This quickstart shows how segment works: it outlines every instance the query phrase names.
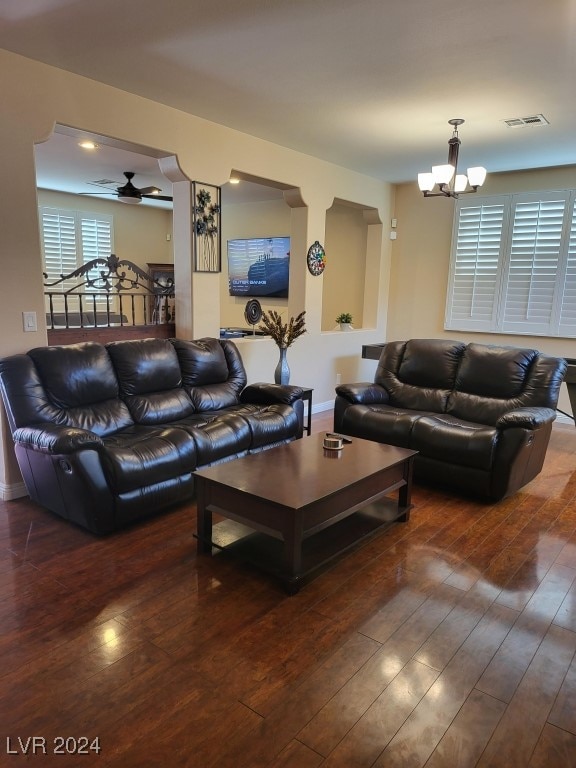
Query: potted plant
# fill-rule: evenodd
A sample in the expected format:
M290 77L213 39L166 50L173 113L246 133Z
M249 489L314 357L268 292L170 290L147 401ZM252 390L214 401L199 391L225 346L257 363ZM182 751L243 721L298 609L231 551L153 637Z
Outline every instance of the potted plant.
M306 332L305 323L305 311L298 314L296 318L292 317L287 323L284 323L279 313L273 310L271 310L262 314L260 330L270 335L279 348L280 352L280 358L275 371L275 383L280 384L289 384L290 371L286 357L286 350L300 336Z
M351 324L353 319L351 313L341 313L337 316L336 321L340 326L340 330L345 331L353 329Z

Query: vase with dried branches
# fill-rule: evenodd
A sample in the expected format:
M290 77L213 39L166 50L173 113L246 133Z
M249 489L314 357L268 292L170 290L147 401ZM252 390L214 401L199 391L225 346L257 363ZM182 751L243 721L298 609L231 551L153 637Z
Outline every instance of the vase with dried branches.
M273 310L263 312L261 322L259 329L269 335L270 335L279 348L280 354L280 358L274 374L275 383L280 384L289 384L290 370L287 361L286 351L294 342L298 338L306 332L305 323L305 311L303 311L295 317L291 317L288 322L283 322L282 318L279 313Z

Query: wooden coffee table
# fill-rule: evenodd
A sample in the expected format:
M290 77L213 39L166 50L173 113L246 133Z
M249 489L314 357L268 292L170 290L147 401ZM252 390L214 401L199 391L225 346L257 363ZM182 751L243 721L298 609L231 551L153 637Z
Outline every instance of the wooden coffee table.
M290 594L297 592L303 580L340 553L393 522L408 520L411 504L411 488L414 451L355 438L340 451L330 451L323 448L324 432L281 446L195 472L197 495L197 545L199 553L213 553L213 548L230 550L245 559L267 569L281 578ZM213 513L227 519L213 526ZM384 498L394 494L398 498Z

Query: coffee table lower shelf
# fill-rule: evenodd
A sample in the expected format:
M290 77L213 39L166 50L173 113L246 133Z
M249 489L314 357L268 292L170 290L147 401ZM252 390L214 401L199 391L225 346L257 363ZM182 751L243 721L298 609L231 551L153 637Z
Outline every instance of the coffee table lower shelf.
M326 568L334 559L391 527L396 521L408 519L408 509L399 514L397 500L385 498L369 505L322 530L303 539L301 550L301 568L297 577L288 577L283 571L284 542L281 538L256 531L243 523L228 519L215 523L212 529L212 553L224 552L241 561L251 564L281 580L288 594L296 594L300 587L308 578Z

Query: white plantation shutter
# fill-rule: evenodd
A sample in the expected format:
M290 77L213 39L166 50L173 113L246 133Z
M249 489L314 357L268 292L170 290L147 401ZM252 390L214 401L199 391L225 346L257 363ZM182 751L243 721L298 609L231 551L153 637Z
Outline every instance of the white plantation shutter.
M502 326L503 332L545 334L553 333L553 314L564 225L564 216L569 195L565 193L556 195L552 199L541 199L515 200L507 274L504 286L504 299Z
M107 258L112 252L112 217L100 218L92 216L88 218L88 214L81 214L80 227L82 258L84 264L94 259L103 258ZM97 268L89 271L89 278L96 278L100 270ZM106 301L103 297L96 300L99 304Z
M572 213L568 238L568 243L563 290L560 309L559 328L559 335L568 336L576 336L576 201L571 206Z
M77 256L76 225L73 213L43 207L41 211L41 230L44 261L44 270L48 276L47 282L53 282L58 279L60 275L67 274L77 268L78 264Z
M89 217L85 214L81 214L80 225L81 223L81 236L83 260L84 263L97 258L105 258L111 254L112 250L112 217L107 217L104 219L101 217Z
M576 231L575 190L559 191L476 199L472 202L459 200L456 207L446 312L445 329L521 334L576 337Z
M40 219L44 264L44 270L48 276L47 282L52 283L62 275L68 274L84 264L96 258L107 258L113 251L113 216L46 207L40 207ZM51 289L62 293L76 285L75 279L63 282ZM107 305L105 296L97 300L97 305ZM96 276L99 270L94 270L90 276Z
M496 301L501 262L502 236L505 213L504 200L492 199L489 204L462 205L456 218L454 237L455 244L451 268L446 329L475 330L493 329L495 323L497 306Z

